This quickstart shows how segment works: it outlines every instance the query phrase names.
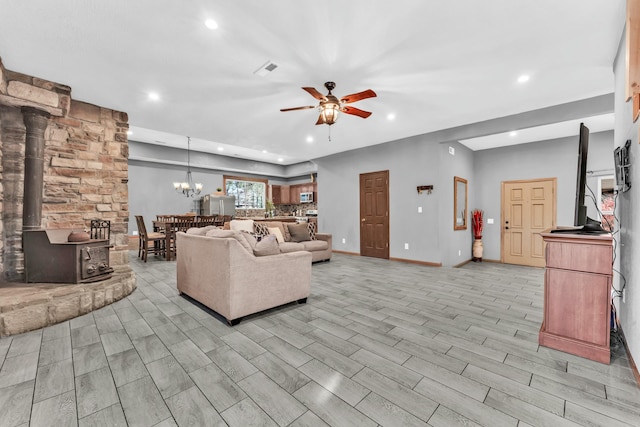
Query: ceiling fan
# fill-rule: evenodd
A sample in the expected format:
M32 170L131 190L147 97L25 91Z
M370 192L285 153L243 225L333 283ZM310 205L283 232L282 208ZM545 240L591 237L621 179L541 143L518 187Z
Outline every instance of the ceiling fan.
M365 118L369 117L373 113L346 105L368 98L375 97L378 95L371 89L345 96L339 99L330 92L337 86L334 82L326 82L324 85L328 92L327 96L322 94L313 87L301 87L320 102L318 106L309 106L281 109L282 112L288 111L318 108L320 112L316 125L326 124L330 125L334 124L337 120L339 112L341 112Z

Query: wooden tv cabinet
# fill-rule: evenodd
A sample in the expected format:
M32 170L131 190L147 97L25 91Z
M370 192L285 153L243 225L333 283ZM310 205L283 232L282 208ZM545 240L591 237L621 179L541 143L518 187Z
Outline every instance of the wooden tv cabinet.
M599 235L555 233L544 232L540 234L546 243L546 267L544 285L544 316L539 335L539 344L548 347L607 364L610 364L610 331L613 240L610 234Z

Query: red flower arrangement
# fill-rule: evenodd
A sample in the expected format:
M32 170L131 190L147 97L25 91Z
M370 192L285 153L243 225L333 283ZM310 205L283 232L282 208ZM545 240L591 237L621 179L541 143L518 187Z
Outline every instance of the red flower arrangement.
M474 238L477 239L482 239L483 223L483 217L484 211L476 209L471 212L472 216L472 222Z

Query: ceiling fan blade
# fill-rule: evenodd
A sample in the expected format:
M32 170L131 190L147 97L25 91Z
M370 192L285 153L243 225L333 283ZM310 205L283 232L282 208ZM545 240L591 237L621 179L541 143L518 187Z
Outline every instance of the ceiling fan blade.
M320 114L316 123L314 124L318 125L325 124L324 120L322 116L322 114Z
M302 89L306 91L310 94L315 98L321 101L325 101L326 99L325 95L324 95L312 87L302 87Z
M282 112L298 110L309 109L317 108L317 106L303 106L305 107L300 107L288 108L280 109Z
M341 102L346 104L351 103L365 99L373 97L376 97L377 95L373 90L369 89L358 93L347 95L341 98L340 100Z
M366 111L353 107L347 106L343 106L340 110L346 114L349 114L361 117L362 118L367 118L373 113Z

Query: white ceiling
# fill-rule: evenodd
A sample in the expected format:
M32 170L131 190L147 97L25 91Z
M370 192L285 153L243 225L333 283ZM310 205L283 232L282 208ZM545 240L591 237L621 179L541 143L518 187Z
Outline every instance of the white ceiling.
M192 149L277 163L290 164L357 148L614 92L612 66L624 22L625 0L457 0L453 1L395 0L305 1L301 0L183 1L159 0L113 0L92 2L77 0L0 0L0 55L6 68L72 86L73 98L129 113L132 140L186 147L186 134L193 138ZM379 95L353 105L374 113L367 119L344 115L331 128L331 142L326 125L315 126L316 110L280 112L280 108L318 104L301 86L312 86L325 94L324 81L335 81L337 97L371 88ZM269 59L279 66L264 78L253 73ZM220 28L211 31L203 23L214 18ZM522 73L532 76L524 85L515 81ZM148 92L158 92L160 101L149 100ZM393 112L395 120L386 119Z
M585 124L591 133L599 132L613 129L614 125L614 114L610 113L576 120L571 120L540 126L515 130L481 137L460 140L459 142L474 151L539 141L544 141L559 138L578 135L581 121Z

